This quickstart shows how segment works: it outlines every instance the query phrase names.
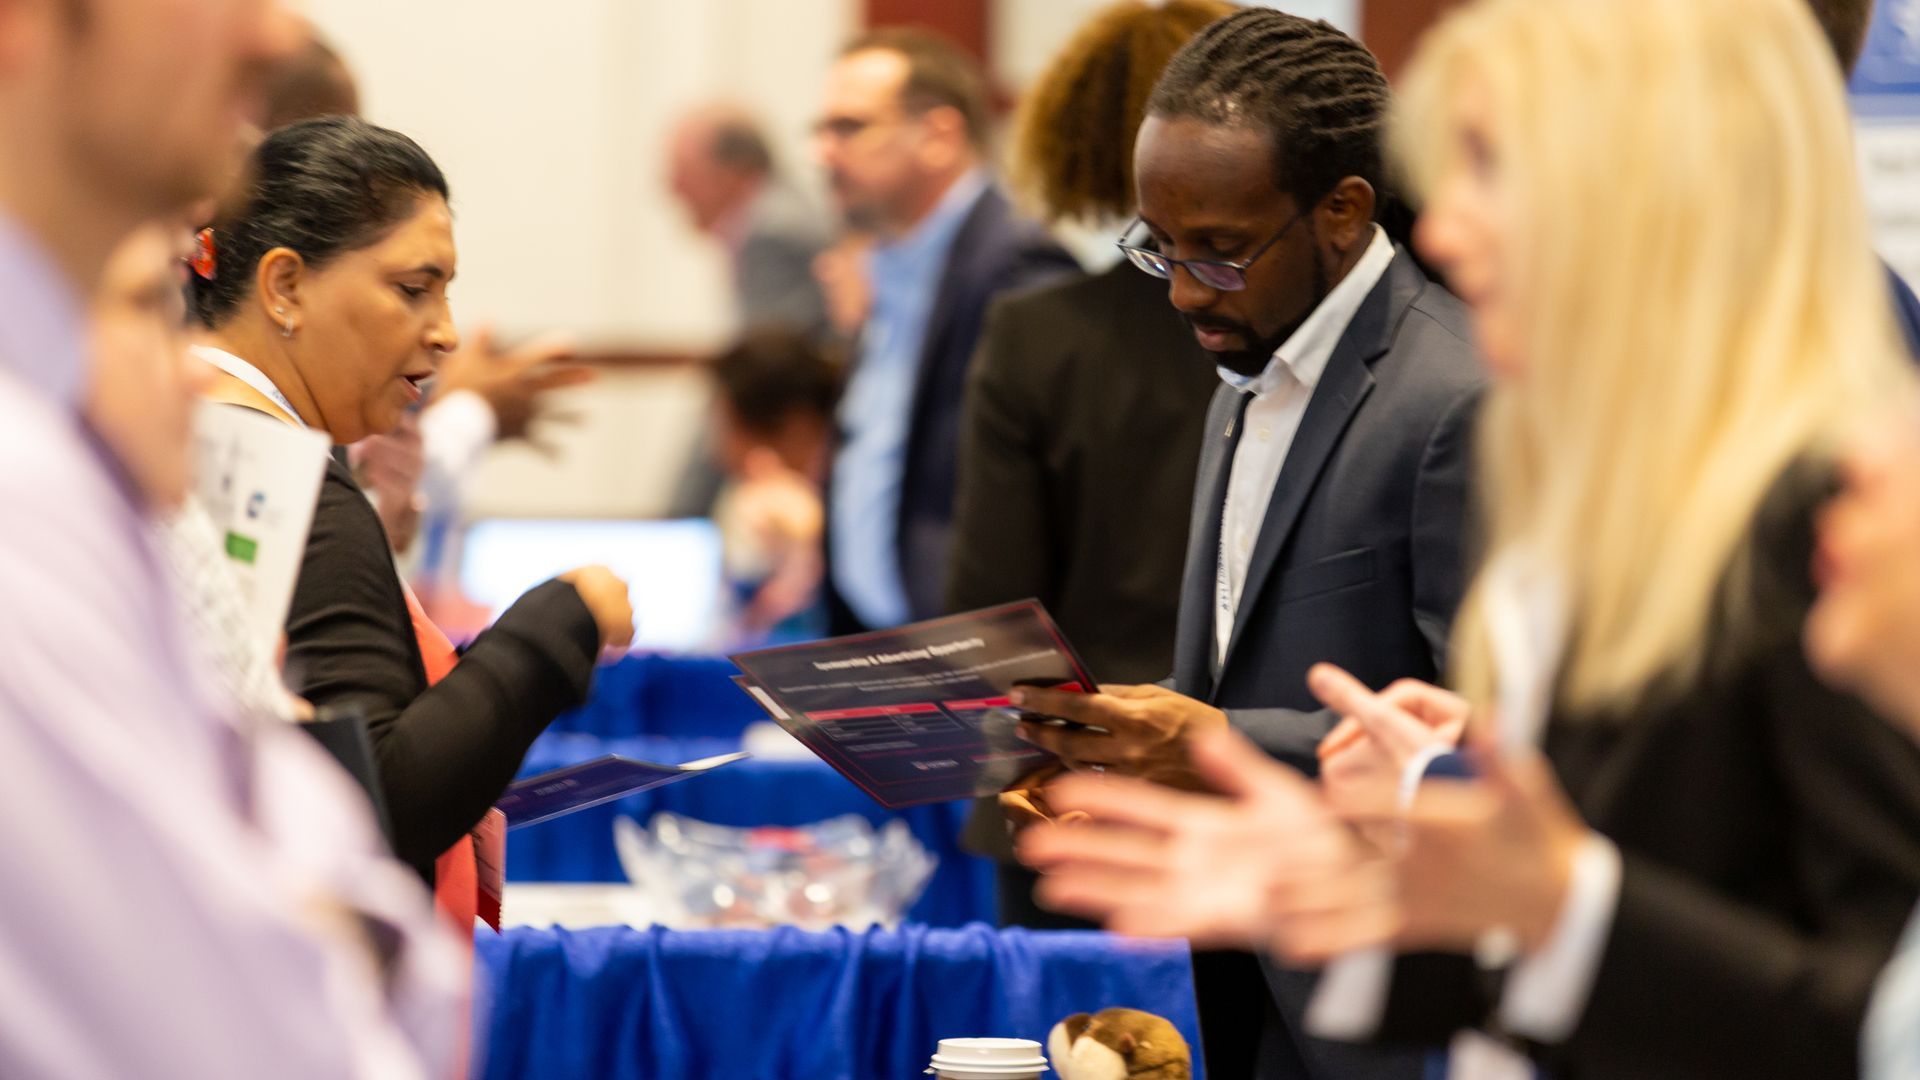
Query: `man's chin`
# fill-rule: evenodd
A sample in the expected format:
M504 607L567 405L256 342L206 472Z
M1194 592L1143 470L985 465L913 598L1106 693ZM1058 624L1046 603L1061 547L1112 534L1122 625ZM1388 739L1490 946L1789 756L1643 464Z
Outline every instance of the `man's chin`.
M1224 350L1209 350L1210 355L1216 364L1240 375L1250 378L1260 375L1267 367L1273 358L1271 350L1241 347L1236 349Z

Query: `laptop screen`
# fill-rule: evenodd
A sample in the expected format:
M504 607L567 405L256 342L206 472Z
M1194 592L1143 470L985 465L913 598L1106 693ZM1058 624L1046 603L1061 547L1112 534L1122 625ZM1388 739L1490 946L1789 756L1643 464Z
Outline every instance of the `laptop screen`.
M723 643L725 618L721 540L716 527L708 520L639 521L487 519L470 525L462 542L459 581L467 598L499 614L529 589L562 572L584 565L603 564L628 582L635 615L635 650L689 653L712 652Z

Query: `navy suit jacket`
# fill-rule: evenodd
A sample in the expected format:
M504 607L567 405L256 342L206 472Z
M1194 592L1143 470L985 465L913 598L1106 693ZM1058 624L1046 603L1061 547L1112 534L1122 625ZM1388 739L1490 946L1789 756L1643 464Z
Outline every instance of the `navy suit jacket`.
M1893 298L1896 320L1900 326L1910 351L1916 359L1920 359L1920 301L1911 288L1892 268L1888 266L1887 271Z
M1444 669L1445 643L1468 570L1464 546L1471 431L1486 378L1469 340L1464 308L1401 251L1355 315L1314 391L1277 481L1254 549L1224 664L1215 662L1214 600L1220 525L1245 396L1223 384L1209 412L1191 521L1171 687L1227 710L1235 725L1273 755L1311 772L1316 766L1315 747L1334 722L1305 688L1306 670L1319 661L1333 662L1374 687L1405 677L1435 680Z
M1315 662L1335 662L1374 687L1402 677L1434 680L1443 669L1447 635L1466 581L1465 537L1471 432L1486 378L1472 346L1462 303L1427 278L1403 249L1363 302L1335 347L1289 447L1256 541L1224 662L1217 662L1214 608L1220 527L1246 396L1224 384L1216 394L1206 421L1177 623L1172 688L1225 709L1233 724L1274 756L1310 772L1316 768L1316 746L1335 721L1306 690L1305 673ZM1299 1028L1317 976L1201 954L1196 960L1196 993L1213 1072L1232 1068L1239 1038L1254 1039L1255 1075L1320 1080L1407 1080L1421 1076L1424 1055L1340 1044L1306 1037ZM1262 994L1272 996L1273 1010L1250 1009Z
M959 430L968 371L977 347L989 301L1001 292L1033 286L1080 269L1074 259L1035 224L1016 215L1006 197L990 186L973 205L952 243L926 331L913 396L896 533L902 577L914 620L945 614L948 555L958 467ZM825 579L832 632L849 633L867 629L834 591L831 567Z

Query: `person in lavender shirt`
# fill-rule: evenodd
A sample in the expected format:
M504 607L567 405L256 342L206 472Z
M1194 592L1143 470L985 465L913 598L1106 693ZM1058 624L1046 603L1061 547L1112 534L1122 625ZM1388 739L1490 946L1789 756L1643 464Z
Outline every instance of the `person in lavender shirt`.
M436 937L410 932L426 900L396 864L373 855L337 815L310 809L352 800L343 778L296 740L262 736L207 692L146 534L145 513L156 492L148 475L122 467L114 448L130 446L107 412L93 414L84 307L121 237L215 189L230 168L239 126L256 103L260 70L293 41L285 15L269 0L67 0L0 7L0 335L0 693L0 956L0 1077L408 1077L442 1073L458 1018L442 994L393 999L389 985L433 986ZM398 938L411 948L371 947Z

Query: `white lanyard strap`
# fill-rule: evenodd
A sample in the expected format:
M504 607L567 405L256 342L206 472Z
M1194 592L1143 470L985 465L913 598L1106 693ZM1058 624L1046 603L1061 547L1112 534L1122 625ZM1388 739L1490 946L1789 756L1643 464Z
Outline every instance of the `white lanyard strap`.
M191 347L197 357L247 385L269 399L287 414L298 426L305 428L309 427L285 396L264 373L247 361L226 351L209 346L199 345Z

